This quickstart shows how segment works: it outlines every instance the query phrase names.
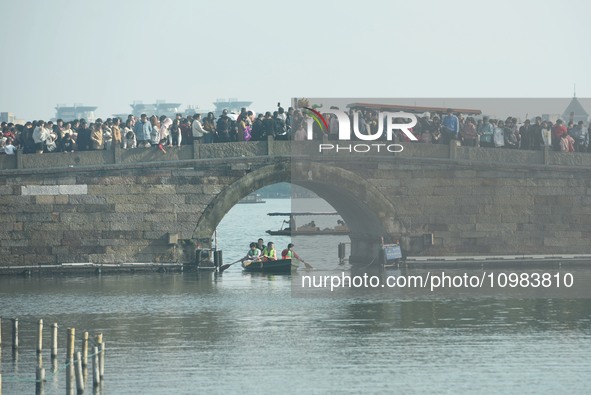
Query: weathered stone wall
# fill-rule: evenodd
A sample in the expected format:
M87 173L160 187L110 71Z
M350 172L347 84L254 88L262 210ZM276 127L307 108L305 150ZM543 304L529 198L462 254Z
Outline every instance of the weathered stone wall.
M227 165L211 161L204 161L197 166L185 168L150 166L125 168L123 164L114 168L95 168L40 171L36 174L18 174L0 178L0 204L5 208L0 215L0 264L11 265L53 264L68 262L117 263L128 262L181 262L190 260L190 255L183 254L182 239L192 239L197 222L211 200L230 184L244 176L247 171L241 166ZM235 196L236 202L243 196Z
M390 162L383 161L367 162L356 171L366 178L391 200L403 229L406 244L414 253L427 255L460 254L548 254L589 253L591 246L591 185L590 169L571 167L557 167L522 165L467 163L450 163L446 161L422 162L398 159ZM433 233L434 246L426 246L421 236Z
M71 154L23 155L16 159L2 158L1 165L9 168L0 173L0 265L28 265L73 262L115 263L130 262L188 262L192 248L182 240L207 242L220 219L241 198L260 187L280 181L290 181L311 188L336 208L352 229L353 255L364 257L373 255L381 234L387 239L399 239L415 254L433 255L454 254L498 254L589 253L591 226L591 155L442 146L407 145L401 154L316 153L317 142L305 142L290 145L282 142L268 142L186 146L166 154L154 150L102 151ZM433 234L434 244L430 247L423 236ZM213 159L192 159L196 156Z

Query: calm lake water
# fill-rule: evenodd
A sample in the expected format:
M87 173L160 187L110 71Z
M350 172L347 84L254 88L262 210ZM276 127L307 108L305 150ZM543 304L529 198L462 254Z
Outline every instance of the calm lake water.
M35 320L43 318L47 329L52 321L60 324L59 364L64 363L66 327L76 327L78 331L103 332L107 343L105 382L99 393L108 394L281 393L479 393L582 394L591 393L591 307L590 299L501 299L495 298L431 300L390 298L380 293L343 298L292 298L292 283L299 277L244 274L236 264L221 275L206 273L149 274L51 277L0 277L0 310L4 348L0 357L4 395L35 393ZM218 227L217 242L227 264L245 255L249 242L263 236L266 229L279 229L282 218L265 216L268 211L290 211L290 200L270 200L265 204L237 205ZM332 237L324 239L299 237L295 242L300 255L323 272L337 272L344 268L338 265L336 244L348 238ZM44 394L65 394L65 369L52 374L49 356L49 329L45 333L44 365L48 371ZM20 317L21 349L16 357L10 347L10 317ZM290 239L274 237L280 251ZM327 217L329 227L337 220Z

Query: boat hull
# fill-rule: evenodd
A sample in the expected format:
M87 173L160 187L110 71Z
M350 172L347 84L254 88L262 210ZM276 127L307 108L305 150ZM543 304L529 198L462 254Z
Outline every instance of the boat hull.
M282 259L273 261L256 262L246 261L241 264L245 272L275 273L276 274L288 274L296 270L298 266L297 262L290 259Z
M349 235L351 231L347 230L339 231L341 230L331 230L309 231L302 231L280 230L276 231L268 230L267 229L266 233L273 236L308 236L331 235Z

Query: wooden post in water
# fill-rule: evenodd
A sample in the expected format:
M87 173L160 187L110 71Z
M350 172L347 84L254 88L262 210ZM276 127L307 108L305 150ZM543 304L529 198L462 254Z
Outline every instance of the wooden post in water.
M52 359L51 357L51 372L54 374L56 374L58 369L58 366L57 357L53 357Z
M0 316L0 349L2 345L2 337L1 332L2 334L2 319Z
M101 345L100 352L99 361L99 365L100 375L101 379L104 379L104 373L105 353L105 349L106 345L104 340Z
M58 339L58 325L57 323L53 323L51 327L52 327L52 335L51 354L51 358L53 359L57 357Z
M68 359L67 361L66 372L66 394L69 395L73 395L75 386L74 383L74 375L75 377L74 368L74 363L73 359Z
M75 367L76 384L77 388L77 392L80 394L84 392L84 381L82 369L81 352L78 351L76 354Z
M19 345L18 338L18 318L13 318L12 321L13 325L12 326L12 346L13 350L14 350L18 349Z
M45 376L45 370L42 366L38 366L36 370L36 392L38 393L42 393L43 391L44 382L46 381Z
M104 348L103 335L102 333L98 333L96 337L96 342L98 346L99 350L99 362L100 378L104 377Z
M74 356L75 340L75 328L68 328L67 331L68 335L67 342L67 348L66 359L68 360L72 360Z
M98 347L94 347L93 356L93 382L94 386L96 386L100 385L101 378L100 378L99 357Z
M88 354L88 348L89 334L86 330L83 334L82 347L82 364L85 368L88 364L87 362Z
M43 394L43 390L45 379L45 370L43 367L43 362L42 353L38 352L37 355L36 379L36 394Z
M74 393L75 384L74 386L75 377L74 358L73 360L74 350L75 328L67 328L67 337L66 344L67 348L66 353L66 361L67 365L66 372L66 393L69 395L75 394Z
M43 343L43 321L41 318L38 322L37 347L37 353L40 354L42 353Z

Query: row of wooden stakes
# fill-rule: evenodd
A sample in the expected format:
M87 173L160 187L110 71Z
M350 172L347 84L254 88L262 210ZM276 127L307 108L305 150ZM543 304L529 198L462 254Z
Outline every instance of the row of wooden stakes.
M81 351L75 351L75 346L76 332L75 328L67 328L66 357L66 373L67 393L70 393L70 387L73 381L71 376L75 376L77 393L80 394L84 392L85 386L85 380L83 374L83 367L88 366L89 348L89 332L83 331ZM98 387L104 378L104 367L105 345L102 333L98 333L95 338L95 345L90 356L92 357L93 385ZM41 318L38 322L36 349L39 358L36 371L36 379L37 393L43 390L43 385L46 380L41 356L43 349L43 321ZM58 324L54 322L51 326L51 356L52 360L57 359L58 349ZM19 349L19 320L16 318L12 318L12 347L15 352ZM2 320L0 317L0 349L2 346ZM0 372L0 395L2 395L2 376Z

